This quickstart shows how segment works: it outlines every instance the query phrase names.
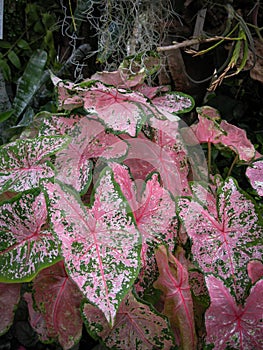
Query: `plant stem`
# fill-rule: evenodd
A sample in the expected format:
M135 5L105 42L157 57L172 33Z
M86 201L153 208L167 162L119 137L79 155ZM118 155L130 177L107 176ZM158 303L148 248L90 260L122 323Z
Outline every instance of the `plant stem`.
M208 178L210 178L211 172L211 155L212 157L211 152L211 143L212 142L208 141L208 154L207 156L208 160L207 158L208 168Z
M227 174L227 178L228 177L230 176L234 166L236 163L238 159L238 156L237 153L231 165Z

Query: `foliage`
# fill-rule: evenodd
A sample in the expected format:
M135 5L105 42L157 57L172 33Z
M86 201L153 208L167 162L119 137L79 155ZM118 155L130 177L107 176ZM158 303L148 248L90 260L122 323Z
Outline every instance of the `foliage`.
M194 107L192 98L184 94L170 91L165 87L152 88L145 85L141 73L133 78L125 69L110 73L100 73L85 81L76 84L52 77L58 94L58 112L54 114L44 112L37 114L18 139L1 146L0 185L1 198L0 245L0 292L8 307L0 306L5 322L0 330L3 334L11 326L18 301L21 283L27 290L22 289L22 297L28 304L30 324L43 342L59 342L64 349L71 349L80 340L83 321L89 333L110 349L179 349L214 348L253 349L262 346L262 232L262 220L255 203L240 187L236 179L213 173L214 167L207 166L201 143L214 144L223 155L226 150L237 154L236 164L245 168L252 185L261 192L258 182L263 170L255 160L259 155L242 130L222 120L216 110L204 106L199 112L199 122L188 128L178 116ZM256 299L257 309L252 305Z

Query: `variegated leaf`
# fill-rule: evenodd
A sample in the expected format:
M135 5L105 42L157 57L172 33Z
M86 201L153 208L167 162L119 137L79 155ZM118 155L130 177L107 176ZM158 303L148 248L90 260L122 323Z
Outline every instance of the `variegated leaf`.
M221 350L229 349L242 350L246 350L263 349L263 324L262 320L263 310L263 280L258 281L251 289L250 294L247 298L244 305L237 305L235 300L221 280L213 276L207 276L206 279L207 287L209 291L211 302L209 309L206 311L205 320L207 333L206 342L214 344L214 349Z
M182 113L186 113L192 110L195 104L194 99L190 96L181 92L171 92L158 97L153 97L152 102L157 108L160 107L171 113L182 114Z
M125 156L128 147L126 143L113 134L106 133L103 125L97 121L83 118L76 123L74 128L68 133L72 138L72 140L68 147L57 154L55 164L58 172L57 179L69 185L73 186L76 190L82 194L85 193L92 179L93 158L100 158L112 161Z
M104 344L110 349L121 349L125 350L129 349L140 350L155 350L159 349L166 350L170 350L175 349L173 337L166 319L158 313L150 306L139 301L130 292L126 297L121 304L116 317L116 324L111 328L107 322L102 312L89 303L84 303L82 310L84 321L88 330L92 336L103 341Z
M80 310L80 306L83 296L76 284L69 278L65 270L63 261L56 264L41 271L33 281L33 306L28 294L26 297L28 303L31 327L39 334L41 341L51 341L58 340L64 350L70 349L78 342L81 337L82 331L82 320Z
M133 212L138 229L142 236L142 242L141 259L142 267L136 287L137 292L143 292L144 289L150 286L157 277L158 272L154 252L157 245L164 243L168 245L171 251L174 249L177 225L177 220L175 216L176 211L175 204L168 191L161 186L158 180L158 176L155 172L147 181L143 189L143 193L137 193L136 186L130 177L127 169L120 165L115 163L112 167L114 171L114 178L120 186L123 193L127 199Z
M19 192L39 187L40 181L47 178L53 178L55 174L52 164L47 160L49 156L54 154L66 146L70 140L68 137L54 136L49 137L45 136L32 139L17 140L13 142L0 147L0 192L10 191Z
M172 327L179 330L180 340L180 349L191 350L189 349L195 350L197 345L194 320L193 303L188 278L189 280L188 272L185 266L184 266L171 254L167 253L165 246L161 246L155 251L155 255L158 266L159 276L157 280L154 284L155 288L160 289L163 293L164 305L163 314L167 316Z
M0 206L0 281L6 282L23 281L29 281L42 269L60 260L58 244L53 237L52 233L48 230L47 221L47 212L45 199L42 193L36 196L31 193L23 193Z
M134 137L138 133L145 121L147 116L144 110L140 105L148 104L146 98L135 92L128 92L124 90L105 86L100 83L98 83L83 93L84 107L88 112L92 114L96 113L98 118L105 124L107 128L119 133L126 133Z
M263 161L261 160L253 163L252 164L252 165L248 167L246 171L246 175L248 178L252 186L257 192L260 196L263 196Z
M67 270L70 276L76 283L87 299L96 305L105 315L108 322L113 325L120 303L132 285L138 274L141 239L133 221L133 217L127 203L113 179L112 172L106 167L99 183L95 188L93 207L88 210L81 202L78 193L62 184L55 184L49 183L45 184L45 190L49 198L49 213L54 232L61 245L62 252Z
M20 293L21 285L17 283L0 283L0 335L1 335L7 332L13 322L15 309L20 299Z
M217 191L217 209L212 210L193 199L181 198L178 203L179 215L184 224L187 232L192 241L192 252L195 262L201 267L204 272L210 272L220 277L225 280L227 286L231 288L231 292L240 300L244 295L245 289L249 281L246 271L247 262L251 259L262 259L263 255L263 248L262 239L263 231L256 210L252 201L247 198L239 189L234 179L228 178ZM218 213L216 217L214 213Z
M76 115L72 115L68 117L61 115L53 115L49 118L45 117L43 121L39 131L39 136L47 136L64 135L68 135L69 133L75 125L81 118L80 116Z

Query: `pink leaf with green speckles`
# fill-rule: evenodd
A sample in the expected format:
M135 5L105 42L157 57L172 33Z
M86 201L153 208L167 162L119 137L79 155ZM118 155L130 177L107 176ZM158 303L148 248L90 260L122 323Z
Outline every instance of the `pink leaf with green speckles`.
M155 256L158 264L159 276L157 280L154 284L155 288L159 289L163 292L164 304L163 314L167 316L172 327L179 330L180 340L180 346L182 349L195 350L197 345L196 340L195 327L194 322L193 303L188 278L189 280L187 269L171 254L169 254L164 246L160 246L155 252Z
M33 306L30 296L26 294L26 299L28 303L30 316L30 322L32 327L39 335L42 341L47 341L58 340L64 350L72 348L80 339L82 332L82 321L80 311L80 306L83 296L82 294L76 285L68 276L64 268L63 262L60 262L40 272L33 282Z
M40 128L39 134L40 136L63 135L68 135L69 133L75 125L81 118L81 117L77 115L73 115L69 117L58 115L53 115L52 117L44 119Z
M263 310L263 280L258 281L251 289L250 294L243 305L237 305L235 300L221 280L213 276L207 276L206 281L207 287L209 291L211 302L209 309L206 312L205 318L207 334L206 339L206 343L213 343L215 349L220 350L230 349L243 350L263 349L263 324L262 320Z
M57 154L55 165L58 172L57 179L66 184L73 186L79 193L85 193L91 181L93 165L92 159L99 157L111 161L125 156L128 147L126 143L113 134L106 133L103 125L97 121L83 118L77 122L72 130L67 133L73 138L71 142L66 149L64 149Z
M12 199L8 202L4 203L0 206L0 281L6 282L23 281L29 281L42 269L52 264L61 259L58 249L58 245L47 225L47 210L44 195L40 194L36 196L30 193L25 193Z
M48 157L57 152L67 145L69 141L69 137L53 136L49 137L45 136L46 137L40 137L33 139L17 140L11 143L5 145L0 148L0 192L10 191L21 192L30 189L39 187L41 179L49 178L53 178L55 174L52 164L47 159Z
M263 160L252 163L252 165L248 167L246 171L246 175L248 178L252 186L257 192L260 196L263 196Z
M94 192L92 209L88 209L82 204L77 193L64 185L49 183L45 184L45 190L49 198L49 213L55 235L61 244L61 249L67 270L70 276L75 282L88 300L96 305L105 315L108 322L113 325L119 305L138 275L141 239L134 223L132 215L125 199L114 181L111 170L106 168L102 174Z
M120 349L125 350L129 349L138 350L155 350L159 349L166 350L170 350L175 349L173 337L169 328L169 326L165 318L159 314L151 307L135 299L131 291L126 297L121 304L116 317L116 323L112 328L110 327L101 311L90 304L86 303L83 306L82 311L84 319L84 322L89 332L96 338L102 340L105 345L110 349Z
M106 87L100 83L98 83L83 93L84 107L89 113L96 114L99 119L105 124L107 128L119 133L127 133L131 136L135 136L142 126L146 118L146 114L144 110L140 105L146 104L147 101L145 97L135 92L128 92L124 90L120 90L116 88Z
M186 113L192 110L194 106L194 100L192 97L181 92L170 92L172 93L167 93L162 96L152 98L152 102L157 108L160 107L171 113L181 114L182 113Z
M19 284L0 283L0 335L6 333L12 324L13 323L14 313L16 307L20 299L20 291L21 285Z
M226 281L226 285L231 288L231 292L236 295L238 300L242 299L244 295L245 289L249 281L246 271L247 262L251 259L262 259L263 253L262 237L263 231L253 202L247 198L239 189L236 183L232 178L228 178L217 191L217 209L211 210L208 205L203 204L194 199L181 198L178 203L179 215L192 242L192 252L195 262L201 267L204 272L217 275Z
M171 251L174 249L176 233L177 233L177 220L175 216L176 211L175 204L168 191L160 185L157 174L153 174L146 182L142 193L138 193L135 183L132 181L126 168L116 163L111 165L114 172L114 178L119 185L129 204L133 212L138 229L142 236L141 262L142 266L136 288L137 292L140 292L151 285L156 278L158 273L154 254L154 248L159 244L166 243L169 247Z

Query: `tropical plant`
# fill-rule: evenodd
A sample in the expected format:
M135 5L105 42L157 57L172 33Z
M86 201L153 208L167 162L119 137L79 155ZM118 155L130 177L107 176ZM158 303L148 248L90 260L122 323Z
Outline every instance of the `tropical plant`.
M63 349L71 349L81 338L83 321L91 336L103 343L108 349L262 349L262 289L262 221L253 200L241 189L234 178L212 173L210 144L237 153L235 164L246 167L252 185L262 196L262 170L260 156L241 130L221 119L216 110L206 107L199 109L199 122L188 128L178 116L191 110L194 106L193 98L182 93L171 92L165 87L148 87L141 72L135 76L122 69L112 73L102 72L83 82L76 84L52 77L58 93L58 114L40 112L18 139L0 147L0 187L1 193L0 218L0 334L4 334L12 324L15 310L21 296L27 302L30 323L42 342L59 342ZM208 168L201 143L208 143Z

